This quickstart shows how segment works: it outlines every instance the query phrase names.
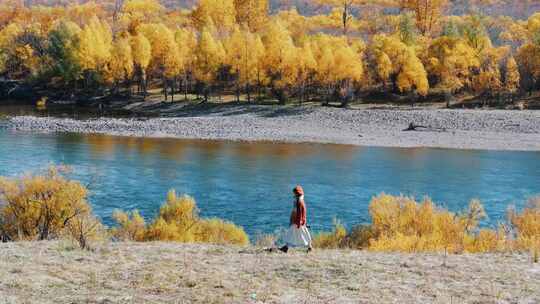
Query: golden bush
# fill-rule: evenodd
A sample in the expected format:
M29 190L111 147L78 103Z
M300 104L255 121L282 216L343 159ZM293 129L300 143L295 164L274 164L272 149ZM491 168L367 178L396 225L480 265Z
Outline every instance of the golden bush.
M120 240L127 241L125 240L134 241L143 241L145 237L145 222L143 217L139 213L137 209L131 212L124 212L117 209L113 214L113 219L117 222L118 226L111 229L112 236Z
M65 179L59 172L57 168L50 168L47 173L40 175L30 175L19 178L0 178L0 232L4 240L45 240L58 237L65 228L69 228L74 222L91 215L92 211L87 201L87 189L78 182Z
M540 198L531 199L522 214L511 210L508 215L510 226L502 225L496 230L484 228L478 229L479 222L487 216L482 205L479 200L472 200L466 210L457 214L438 208L428 197L419 203L409 197L388 195L384 193L372 199L369 209L372 220L371 225L361 225L354 227L348 233L342 225L338 225L330 232L319 233L314 239L315 246L322 248L354 248L359 249L366 248L373 251L422 252L473 253L498 252L507 251L516 249L520 251L531 251L533 257L539 255L540 249Z
M521 213L517 213L514 209L510 209L508 213L508 217L515 234L515 248L519 250L530 250L534 251L540 249L540 197L536 197L529 200L525 208Z
M344 226L337 221L335 221L333 230L330 232L322 232L315 235L313 239L313 246L317 248L339 248L346 247L346 242L347 232Z
M76 217L69 221L65 228L63 233L64 237L69 239L76 243L80 248L85 249L90 249L95 244L102 242L106 240L108 235L106 229L102 224L98 218L91 214Z
M116 212L114 218L119 226L113 229L115 235L121 239L137 241L165 241L188 242L196 242L222 244L234 244L245 245L249 243L249 238L243 229L232 223L219 219L200 219L195 200L187 195L178 197L175 192L171 190L168 194L166 202L161 207L159 213L155 219L149 224L145 225L144 221L138 212L127 213L123 212Z

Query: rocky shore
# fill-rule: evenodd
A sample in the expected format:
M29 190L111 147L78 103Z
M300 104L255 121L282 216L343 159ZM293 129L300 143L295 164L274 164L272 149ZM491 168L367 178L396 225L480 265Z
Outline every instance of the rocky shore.
M447 110L433 109L411 110L363 110L328 108L312 106L294 107L243 105L235 105L204 110L184 111L175 113L169 117L143 119L139 118L105 118L82 120L48 117L17 116L9 118L7 127L14 130L48 132L69 132L94 133L129 136L164 137L202 139L329 143L368 146L409 147L431 147L465 149L509 150L526 151L540 151L540 111L474 110ZM420 127L413 131L404 131L411 123Z

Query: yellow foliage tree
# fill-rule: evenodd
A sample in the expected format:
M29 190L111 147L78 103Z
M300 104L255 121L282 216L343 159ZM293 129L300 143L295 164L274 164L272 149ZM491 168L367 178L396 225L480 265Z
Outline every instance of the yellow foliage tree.
M266 27L262 38L265 48L264 64L272 87L273 93L280 103L285 103L298 75L298 67L296 60L298 57L298 49L294 44L289 32L280 21L274 19L269 22Z
M322 5L326 5L335 8L332 15L338 17L333 20L339 20L341 27L343 35L347 35L350 28L350 24L355 21L352 12L354 8L367 3L371 1L361 0L317 0L316 2Z
M441 17L443 8L444 9L448 2L447 0L398 0L401 8L410 10L415 13L417 27L422 34L426 34L430 32L439 21Z
M168 84L170 83L170 79L180 75L184 66L183 58L180 53L180 49L175 38L175 33L162 23L156 24L144 24L138 27L139 29L144 36L150 41L152 58L150 62L151 68L158 76L162 78L163 87L163 91L166 101L168 97ZM171 98L174 99L174 80L171 87Z
M146 70L148 67L152 58L152 48L149 40L141 33L137 33L137 34L131 37L131 49L135 71L138 77L138 90L139 92L143 91L146 96Z
M205 28L200 35L200 37L195 51L196 57L196 63L194 71L195 78L204 85L203 93L205 102L208 101L208 97L212 86L216 79L218 70L222 65L224 63L226 54L223 46L220 41L215 38L214 37L210 30Z
M182 80L184 88L184 96L187 101L188 88L191 80L190 78L194 70L194 67L196 63L196 57L195 52L198 43L196 34L194 31L184 28L183 28L176 31L175 35L175 39L178 45L178 50L180 59L183 63L182 76L183 74Z
M268 20L268 15L269 5L268 0L234 0L234 6L236 14L236 23L247 26L251 32L256 32L263 29L265 25Z
M506 62L505 70L504 85L506 91L510 93L514 93L518 91L520 86L520 75L518 66L516 61L513 57L509 57Z
M83 69L97 71L101 70L109 61L111 56L112 40L112 34L109 26L106 21L102 21L98 18L95 15L86 26L81 31L79 36L79 55L81 64Z
M396 89L402 92L414 91L423 96L427 95L429 88L429 84L427 78L427 73L423 64L417 56L413 47L408 46L402 42L400 38L396 36L376 35L371 46L371 51L375 59L378 75L385 84L388 79L393 80Z
M158 0L127 0L124 1L121 9L120 20L123 24L125 24L128 30L133 31L140 24L144 23L157 22L159 17L165 10Z
M453 37L443 36L433 41L428 50L428 62L427 66L430 74L436 77L437 81L437 86L450 92L454 92L464 87L471 86L472 70L480 67L480 60L475 50L459 37Z
M237 26L227 41L226 39L225 45L226 55L227 53L226 63L231 66L231 71L236 77L236 83L237 101L240 101L240 90L242 86L247 94L248 103L251 100L250 89L257 79L258 73L258 62L261 61L264 55L264 49L260 43L258 43L259 37L248 30L243 30L238 27Z
M236 24L236 13L234 0L201 0L196 8L192 12L193 23L198 30L202 32L205 28L212 27L215 25L219 25L219 32L228 32L232 30Z
M476 92L482 94L488 94L492 96L498 95L503 90L503 85L499 66L503 57L505 57L508 50L504 48L499 49L495 48L488 48L483 51L481 55L481 66L480 73L473 79L473 86Z
M326 104L330 101L331 96L337 92L344 105L348 102L352 94L351 91L354 83L360 83L363 78L363 63L361 50L352 46L344 36L336 37L322 34L318 34L313 38L314 48L314 54L317 61L317 68L316 73L318 82L326 89Z
M111 55L111 59L109 65L109 70L116 87L118 83L123 80L126 81L131 78L134 68L134 63L130 41L129 37L122 37L114 41L112 48Z

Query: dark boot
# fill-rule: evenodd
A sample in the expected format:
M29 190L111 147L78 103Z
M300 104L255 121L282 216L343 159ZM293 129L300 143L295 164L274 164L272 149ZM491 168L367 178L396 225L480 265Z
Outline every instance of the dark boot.
M285 253L287 253L289 248L288 247L287 245L284 246L278 249L281 251Z

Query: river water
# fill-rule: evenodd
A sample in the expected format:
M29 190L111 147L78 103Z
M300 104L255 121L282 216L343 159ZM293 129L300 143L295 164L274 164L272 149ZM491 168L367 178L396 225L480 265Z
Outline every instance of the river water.
M454 211L465 209L470 199L479 198L483 203L490 218L482 225L494 225L504 220L507 207L511 204L522 207L527 198L540 193L540 152L512 152L480 151L416 148L412 149L361 147L337 145L256 143L122 137L99 135L65 134L41 134L0 129L0 176L14 176L44 168L51 164L64 164L73 167L72 177L89 185L91 192L90 201L95 211L107 224L111 224L111 214L116 209L137 209L147 218L154 217L170 188L194 196L203 216L224 218L243 226L250 235L272 232L287 224L292 201L291 189L297 184L304 185L310 224L314 230L330 229L335 218L348 226L369 222L368 206L371 198L381 192L409 195L420 199L428 194L439 205Z

